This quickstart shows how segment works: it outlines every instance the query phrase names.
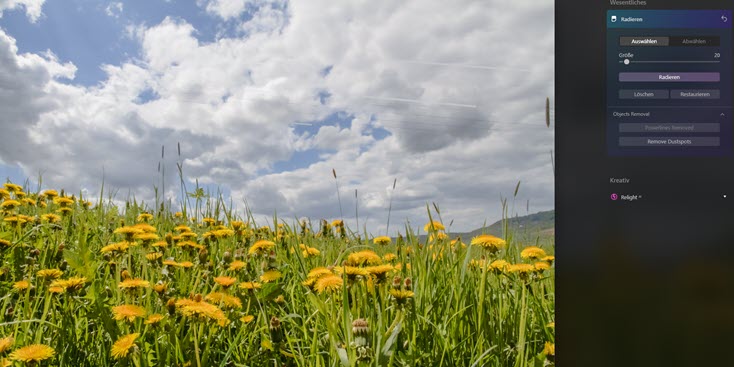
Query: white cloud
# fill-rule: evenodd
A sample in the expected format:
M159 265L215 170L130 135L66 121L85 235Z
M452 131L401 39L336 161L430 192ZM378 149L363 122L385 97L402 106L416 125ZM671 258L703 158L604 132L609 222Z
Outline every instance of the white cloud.
M0 0L0 17L2 17L3 12L7 10L13 10L21 8L24 8L27 16L31 22L35 23L39 19L42 14L42 8L45 0Z
M182 19L168 18L152 27L130 27L130 37L141 42L141 59L103 67L108 77L96 87L81 87L60 80L74 76L74 67L49 55L19 54L12 38L3 33L0 42L0 93L18 97L0 100L0 109L10 111L0 127L18 138L0 147L0 160L20 164L29 176L44 171L44 181L51 185L97 187L104 166L106 184L152 196L151 185L159 185L160 145L166 145L167 184L177 183L174 148L180 141L185 174L202 182L229 187L236 203L245 197L257 215L268 216L275 211L287 217L333 218L340 215L331 169L338 171L345 219L354 226L354 189L359 190L360 222L376 233L385 228L389 197L393 196L392 230L397 230L406 219L421 227L426 218L425 203L435 202L441 205L445 222L455 219L455 230L470 230L499 217L501 195L510 196L518 179L523 181L519 198L539 210L553 207L553 194L550 158L554 134L544 126L544 99L553 92L552 0L526 0L510 2L477 1L337 2L308 0L273 6L269 1L239 2L210 1L201 6L244 31L244 36L200 43L194 26ZM314 150L322 155L320 161L297 170L273 172L275 164ZM294 122L318 121L338 112L354 117L348 124L314 126L310 134L299 134ZM385 129L392 134L380 140L372 133ZM328 102L321 103L319 93L329 92ZM253 8L252 17L237 18ZM397 177L395 193L390 188Z
M109 17L119 18L123 11L123 3L121 2L112 2L108 4L109 5L105 8L105 12Z

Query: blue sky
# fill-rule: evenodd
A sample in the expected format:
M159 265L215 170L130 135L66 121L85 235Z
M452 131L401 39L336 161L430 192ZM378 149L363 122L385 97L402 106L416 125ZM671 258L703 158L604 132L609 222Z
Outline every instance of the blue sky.
M426 202L440 203L448 220L454 219L458 230L470 230L500 217L500 198L511 192L518 180L523 180L524 197L536 211L553 208L552 173L549 156L553 139L552 129L543 129L544 101L553 91L552 0L521 0L510 2L417 0L346 3L318 0L229 0L163 1L19 0L14 3L0 3L0 59L0 93L9 97L0 101L0 131L11 137L0 149L0 176L18 183L43 173L44 186L96 192L104 169L106 185L145 200L153 199L153 185L159 185L160 148L166 146L166 196L178 200L176 162L182 163L188 183L198 182L212 190L220 188L237 203L246 200L263 219L277 212L289 217L333 218L339 215L332 170L337 170L347 207L358 205L370 231L378 234L385 226L389 197L393 196L393 219L423 222ZM527 47L515 47L502 41L511 35ZM347 193L359 190L358 204ZM171 153L180 142L182 156ZM398 183L395 193L390 189L395 179Z

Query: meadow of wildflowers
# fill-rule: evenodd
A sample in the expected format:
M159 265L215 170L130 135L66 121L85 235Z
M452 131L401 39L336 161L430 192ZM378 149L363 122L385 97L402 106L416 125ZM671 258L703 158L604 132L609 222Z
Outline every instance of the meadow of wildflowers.
M0 289L0 366L518 366L554 365L554 243L517 243L509 230L465 239L452 236L441 222L439 213L427 210L425 227L404 226L397 238L355 233L341 221L310 223L274 218L268 223L256 223L251 214L239 217L220 200L212 199L180 213L131 201L117 207L111 200L93 203L84 198L52 190L36 192L8 182L0 190ZM419 241L418 233L429 234Z

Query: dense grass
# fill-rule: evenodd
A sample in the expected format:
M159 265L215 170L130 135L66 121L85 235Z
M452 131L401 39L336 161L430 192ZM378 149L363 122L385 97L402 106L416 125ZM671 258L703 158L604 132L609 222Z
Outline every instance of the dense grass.
M0 219L1 278L0 336L11 342L4 350L0 340L0 358L7 363L10 358L22 359L17 350L32 344L44 344L54 349L53 357L40 361L39 365L72 366L538 366L552 364L554 335L554 286L552 258L534 254L513 241L512 233L494 234L504 238L487 247L458 242L437 225L426 229L432 237L420 243L413 228L404 227L405 235L383 246L338 224L316 223L312 226L274 218L272 224L255 223L251 216L237 219L221 201L197 197L196 210L180 213L148 208L133 201L120 208L108 202L93 206L78 198L63 200L6 184ZM116 321L113 306L139 305L145 314ZM308 272L320 266L335 274L329 282L309 281ZM156 240L141 230L120 231L142 223L153 227L147 231L160 237ZM38 274L44 268L64 271L58 280ZM228 287L218 284L215 277L233 277L236 283ZM127 248L112 252L104 246L128 241ZM488 266L495 259L528 266ZM239 286L245 282L259 282L261 287L250 291ZM63 280L76 277L86 278L78 287ZM113 343L134 332L127 347L124 338L113 351ZM262 280L275 271L282 277L269 282ZM543 243L543 250L552 256L553 243ZM148 317L154 313L164 316L158 323ZM238 271L231 265L238 260L244 264ZM427 211L426 222L437 214ZM191 231L175 228L185 224ZM137 285L125 290L120 285Z

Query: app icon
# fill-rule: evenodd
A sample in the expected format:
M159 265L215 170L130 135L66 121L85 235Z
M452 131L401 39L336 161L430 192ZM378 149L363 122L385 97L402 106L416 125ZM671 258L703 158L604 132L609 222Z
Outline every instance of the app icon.
M611 22L617 22L617 17L618 16L615 15L611 16Z
M613 193L613 195L612 193L610 197L611 199L611 200L615 201L619 199L619 195L615 193Z

